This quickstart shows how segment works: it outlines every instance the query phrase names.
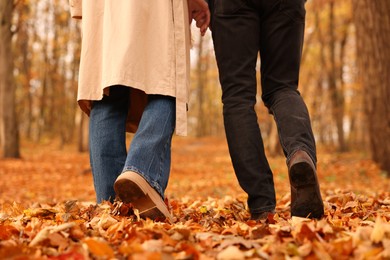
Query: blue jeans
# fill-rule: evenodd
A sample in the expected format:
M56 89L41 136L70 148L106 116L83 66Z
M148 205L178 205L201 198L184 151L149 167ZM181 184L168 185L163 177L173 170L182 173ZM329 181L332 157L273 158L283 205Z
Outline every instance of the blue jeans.
M111 86L109 96L104 96L102 100L98 101L94 101L90 116L89 140L90 146L90 160L92 169L97 202L99 203L105 200L113 201L115 197L113 186L116 179L122 172L130 170L138 173L145 178L152 187L164 198L164 192L167 186L170 172L171 156L171 142L175 124L175 99L171 97L159 95L148 95L148 103L143 113L138 129L131 142L129 152L126 151L126 120L128 112L129 96L130 88L123 86Z
M256 66L259 52L261 61L261 83L262 99L277 123L280 142L288 162L293 154L299 150L305 150L316 164L316 147L308 111L304 102L298 91L298 83L305 24L305 0L247 0L243 1L231 0L209 0L212 16L211 28L222 89L223 110L225 130L232 162L240 185L248 193L248 203L251 213L258 213L274 210L276 203L273 175L267 159L255 109L257 91Z

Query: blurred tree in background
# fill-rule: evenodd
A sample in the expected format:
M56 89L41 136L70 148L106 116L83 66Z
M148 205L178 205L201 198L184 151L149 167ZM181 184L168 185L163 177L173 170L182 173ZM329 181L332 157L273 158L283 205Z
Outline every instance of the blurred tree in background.
M307 0L306 31L299 90L305 99L312 117L313 128L319 145L326 146L341 152L364 147L372 147L362 152L370 152L375 160L381 164L384 170L390 172L389 162L385 162L389 154L390 113L389 108L389 41L390 33L389 10L390 2L386 0L371 1L367 0ZM81 35L79 22L70 18L67 0L43 0L37 1L16 0L0 2L0 19L1 23L0 40L0 130L1 156L17 157L19 152L18 132L22 139L38 143L57 139L61 145L72 143L77 145L81 151L87 149L88 118L78 109L76 98ZM191 88L189 107L189 120L190 134L194 136L223 135L221 92L218 79L218 75L210 33L201 39L194 29L193 36ZM261 101L259 88L257 109L259 122L267 149L272 154L280 153L277 131L272 118L268 113ZM259 75L260 60L257 69Z
M365 120L369 133L369 141L373 158L387 173L390 178L390 84L390 1L386 0L368 1L370 0L354 0L354 18L356 26L357 52L357 56L359 71L359 79L362 85L362 89L364 101L364 107L366 114Z
M12 51L12 37L15 31L12 21L13 13L15 9L15 4L11 1L1 1L0 4L0 146L4 157L18 158L20 156L19 149L19 134L17 122L16 109L15 103L16 87L15 81L13 75L14 67Z

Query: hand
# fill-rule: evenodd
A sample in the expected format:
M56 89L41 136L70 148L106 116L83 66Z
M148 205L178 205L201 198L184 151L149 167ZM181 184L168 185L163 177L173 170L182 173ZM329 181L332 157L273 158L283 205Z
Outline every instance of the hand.
M191 23L193 19L196 21L196 25L200 30L202 36L204 36L206 32L210 22L210 12L207 3L203 0L188 0L189 15L190 23Z

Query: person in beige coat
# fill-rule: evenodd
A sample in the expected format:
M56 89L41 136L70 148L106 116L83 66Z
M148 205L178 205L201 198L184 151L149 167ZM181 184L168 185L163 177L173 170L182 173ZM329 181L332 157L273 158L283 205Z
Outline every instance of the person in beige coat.
M94 180L94 185L98 203L106 200L113 201L117 195L125 203L131 203L139 210L141 217L154 219L163 218L173 219L164 202L164 193L169 179L172 135L175 129L177 135L187 135L187 110L189 75L190 22L194 19L203 36L210 22L209 8L204 0L156 0L150 1L128 0L69 0L73 19L81 19L82 37L82 46L79 76L78 101L80 108L90 116L90 159ZM126 131L135 132L128 153L126 149Z

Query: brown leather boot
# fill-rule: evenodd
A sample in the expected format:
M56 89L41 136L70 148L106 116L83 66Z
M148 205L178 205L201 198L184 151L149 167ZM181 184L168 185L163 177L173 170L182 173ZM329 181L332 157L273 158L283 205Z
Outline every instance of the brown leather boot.
M315 165L309 155L305 151L299 150L294 154L289 162L288 166L291 189L291 216L305 217L319 219L324 215L324 208L317 177Z

